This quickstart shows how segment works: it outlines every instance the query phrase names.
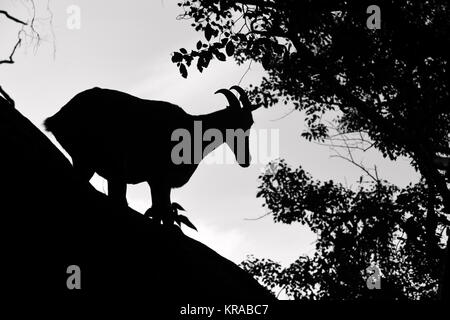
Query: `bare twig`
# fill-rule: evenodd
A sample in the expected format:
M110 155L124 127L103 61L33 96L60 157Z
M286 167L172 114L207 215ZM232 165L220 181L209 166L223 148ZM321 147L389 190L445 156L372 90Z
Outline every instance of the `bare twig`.
M13 57L17 48L20 46L22 40L20 37L13 48L12 52L11 52L9 57L8 59L0 60L0 64L13 64L14 62Z
M340 129L328 121L328 127L337 133L328 136L327 143L321 142L316 143L320 145L329 147L336 154L329 156L332 158L340 158L356 166L360 169L369 177L376 182L380 181L376 165L373 169L369 169L361 162L357 162L353 154L354 150L365 152L373 147L374 143L368 139L363 134L366 132L340 132ZM346 154L342 154L338 149L344 149Z
M0 10L0 14L3 14L4 15L9 19L15 22L23 25L27 25L27 23L21 20L10 15L8 12L4 10Z
M34 23L36 18L36 7L34 1L31 1L32 9L32 18L30 23L30 27L33 35L35 35L37 40L36 47L40 45L39 44L41 40L40 34L36 31Z
M53 57L55 60L56 56L56 38L54 29L53 24L53 20L54 18L53 13L50 8L50 0L48 0L47 3L47 10L49 14L49 23L52 36L53 44Z
M286 286L287 285L283 285L276 296L278 299L283 290L285 290Z
M39 32L36 28L35 24L40 22L41 18L37 17L37 10L36 5L34 0L28 0L25 7L30 17L26 22L13 16L5 10L0 10L0 16L3 15L10 20L21 25L22 27L19 31L17 35L17 41L13 48L11 53L8 59L0 60L0 64L13 64L14 62L13 57L17 50L23 43L27 43L31 41L36 43L35 48L36 51L41 41L43 41ZM53 14L50 8L50 0L47 0L46 8L49 14L48 20L49 20L50 29L52 33L53 47L53 56L55 57L56 50L55 41L55 36L53 26Z
M338 144L330 144L319 142L314 142L314 143L322 146L326 146L332 148L338 148L353 149L357 150L364 151L364 152L369 150L372 146L369 148L363 148L359 146L353 145L348 145L342 144L344 145Z
M291 114L296 110L295 106L294 108L282 116L278 118L269 120L272 121L272 122L281 120L285 118Z
M4 59L0 60L0 64L14 64L14 55L17 49L21 44L23 39L27 37L28 35L25 29L25 26L29 26L31 29L33 35L37 35L38 43L40 38L39 33L35 30L34 25L36 10L35 5L33 0L29 1L31 2L33 9L33 14L31 22L26 22L13 16L4 10L0 10L0 15L4 15L8 19L23 26L17 35L17 41L14 46L8 58L9 59ZM0 97L4 99L10 106L15 107L15 103L13 99L8 95L4 89L0 85ZM49 1L48 3L48 9L49 7Z
M8 103L9 104L13 107L15 106L15 102L14 101L4 90L0 85L0 96L4 98Z
M14 62L13 57L17 49L20 45L22 41L21 37L20 39L20 34L22 33L23 29L18 33L18 39L8 59L6 59L0 60L0 64L13 64ZM27 23L9 14L8 12L4 10L0 10L0 14L4 15L7 18L15 22L24 26L28 24Z
M358 163L352 159L341 155L342 154L337 154L335 155L329 156L332 158L339 158L347 161L351 163L359 168L363 171L372 179L377 182L380 180L375 176L362 164Z
M250 61L250 62L247 69L246 70L240 79L238 83L238 85L240 85L244 78L251 69L252 61Z
M271 214L271 212L269 212L265 214L256 218L244 218L244 220L251 221L259 220Z

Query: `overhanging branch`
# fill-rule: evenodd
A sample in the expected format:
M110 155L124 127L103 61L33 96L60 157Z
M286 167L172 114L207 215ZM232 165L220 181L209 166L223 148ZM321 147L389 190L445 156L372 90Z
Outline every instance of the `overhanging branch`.
M0 99L3 98L4 98L4 101L5 99L7 103L13 107L15 106L15 102L14 101L4 90L0 85Z
M4 10L0 10L0 14L3 14L4 15L9 19L15 22L23 25L27 25L27 23L21 20L10 15L8 12Z
M344 85L340 84L338 80L329 75L323 67L327 63L316 56L303 44L298 40L294 32L290 31L288 40L289 39L297 50L301 54L314 65L322 80L326 82L334 91L338 97L345 101L348 106L353 106L356 112L361 114L375 125L382 131L400 138L404 142L410 142L411 138L412 138L410 134L405 134L405 132L383 117L379 114L369 105L351 93Z
M20 37L21 31L19 31L18 38L18 39L8 59L6 59L0 60L0 64L13 64L14 62L13 57L17 49L20 45L22 40ZM0 10L0 14L5 16L8 19L12 21L22 25L26 27L27 23L11 15L6 11L4 10ZM4 90L3 92L0 92L0 93L4 94Z
M17 48L19 47L21 43L21 39L19 38L14 47L8 59L2 60L0 60L0 64L13 64L14 62L13 57Z

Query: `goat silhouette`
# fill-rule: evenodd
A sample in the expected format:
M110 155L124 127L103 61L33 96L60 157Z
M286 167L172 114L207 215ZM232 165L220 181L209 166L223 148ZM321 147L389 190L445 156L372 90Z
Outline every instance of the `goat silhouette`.
M108 181L108 196L121 205L127 205L126 192L127 184L148 183L151 191L152 207L145 213L159 223L173 224L174 220L172 213L174 211L170 198L171 189L180 187L186 184L198 166L198 161L175 163L172 158L172 150L180 142L172 140L173 131L181 129L193 136L196 122L200 121L203 130L213 129L218 130L225 137L229 129L245 131L243 148L239 149L239 145L226 138L212 147L210 143L201 142L201 160L222 143L227 143L232 150L239 164L243 167L249 166L251 160L249 149L249 130L253 123L252 111L258 106L252 106L244 90L236 85L230 88L239 92L240 100L228 89L222 89L215 92L224 94L230 106L222 110L203 115L190 115L178 106L167 102L141 99L123 92L108 89L94 88L79 93L54 115L46 119L44 123L46 130L50 131L72 158L74 169L83 180L89 181L95 172ZM190 156L195 154L195 144L191 144Z

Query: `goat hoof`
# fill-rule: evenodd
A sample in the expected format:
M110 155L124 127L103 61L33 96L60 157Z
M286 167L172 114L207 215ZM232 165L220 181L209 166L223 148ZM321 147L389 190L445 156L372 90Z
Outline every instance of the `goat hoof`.
M152 217L154 216L154 212L153 212L152 208L149 208L144 214L145 217Z
M171 205L172 210L175 211L179 211L177 210L184 211L186 210L179 204L175 202L174 201Z
M166 227L170 227L174 226L174 220L172 219L163 219L162 222L163 226Z
M163 216L158 211L153 208L149 208L144 214L144 216L150 218L155 221L159 221L160 224Z

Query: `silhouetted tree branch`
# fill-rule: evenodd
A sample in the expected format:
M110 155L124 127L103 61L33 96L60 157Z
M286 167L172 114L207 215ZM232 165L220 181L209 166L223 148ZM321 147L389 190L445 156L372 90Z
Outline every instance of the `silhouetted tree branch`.
M28 24L27 23L21 20L10 15L8 12L4 10L0 10L0 14L3 14L4 15L9 19L17 23L24 25Z
M13 107L15 106L15 102L14 101L4 90L0 85L0 99L2 98L6 100L7 103Z
M21 43L20 33L19 31L18 38L18 39L10 54L8 59L6 59L0 60L0 64L10 64L14 63L13 57L15 53L17 48L19 47ZM7 18L17 23L25 26L27 23L19 19L14 17L4 10L0 10L0 14L4 15Z
M0 10L0 16L3 16L12 21L22 26L17 35L17 41L13 47L7 59L1 59L0 64L15 64L14 57L17 50L21 45L24 37L27 37L38 40L36 45L39 45L40 40L40 36L39 32L35 29L36 9L35 2L32 0L28 2L31 4L31 19L26 22L22 19L17 18L5 10ZM10 105L14 107L15 103L13 99L8 95L4 89L0 85L0 97L4 99ZM50 8L50 0L48 0L47 5L47 9L50 13L50 26L52 26L53 17ZM30 32L27 32L26 27L30 28Z
M316 181L300 167L293 169L281 160L276 165L277 170L269 170L261 176L258 196L265 200L264 206L272 212L274 221L288 224L297 223L308 226L317 236L314 255L300 257L288 267L283 268L277 263L267 259L249 258L240 265L269 289L283 288L288 296L295 299L305 298L343 300L366 299L372 297L373 293L366 287L364 270L373 261L380 265L385 276L380 294L381 299L412 299L427 298L438 299L437 292L441 268L441 261L444 251L439 245L442 239L442 234L432 237L436 249L430 252L427 244L426 213L432 206L438 216L445 218L441 198L429 199L429 187L422 182L401 189L384 181L375 181L350 189L332 181ZM445 224L439 220L437 229L441 231Z
M192 26L206 37L207 44L202 39L194 50L174 53L172 59L187 77L186 67L196 62L199 72L208 67L211 59L226 60L227 56L232 57L239 63L254 61L261 64L268 74L257 87L250 87L254 102L270 107L280 102L294 106L296 110L305 111L307 128L303 135L308 140L321 140L327 136L327 129L321 120L324 113L339 111L342 116L337 119L343 133L365 131L373 144L384 156L394 160L401 156L409 157L414 168L419 171L434 196L441 198L446 212L450 214L450 193L445 176L439 172L433 161L436 153L449 149L450 119L448 109L450 94L447 86L449 73L448 49L441 45L448 42L450 5L443 0L421 2L383 0L383 21L381 30L368 30L365 25L367 17L366 11L369 1L301 1L283 0L275 1L239 0L235 1L199 0L180 2L184 17L192 19ZM429 220L426 224L430 235L434 225L433 210L429 210L426 215ZM341 144L346 150L354 148Z
M341 130L330 122L328 122L327 131L334 133L329 135L323 140L327 142L317 142L317 144L328 147L335 153L330 158L340 158L354 165L360 169L375 182L380 183L381 181L378 175L378 172L376 166L372 169L367 168L361 161L357 161L353 153L354 151L365 152L373 148L374 144L367 135L365 132L354 132L344 133L339 131Z
M13 64L14 62L13 57L16 51L16 50L20 45L22 40L19 38L12 50L10 54L8 59L2 60L0 60L0 64Z

